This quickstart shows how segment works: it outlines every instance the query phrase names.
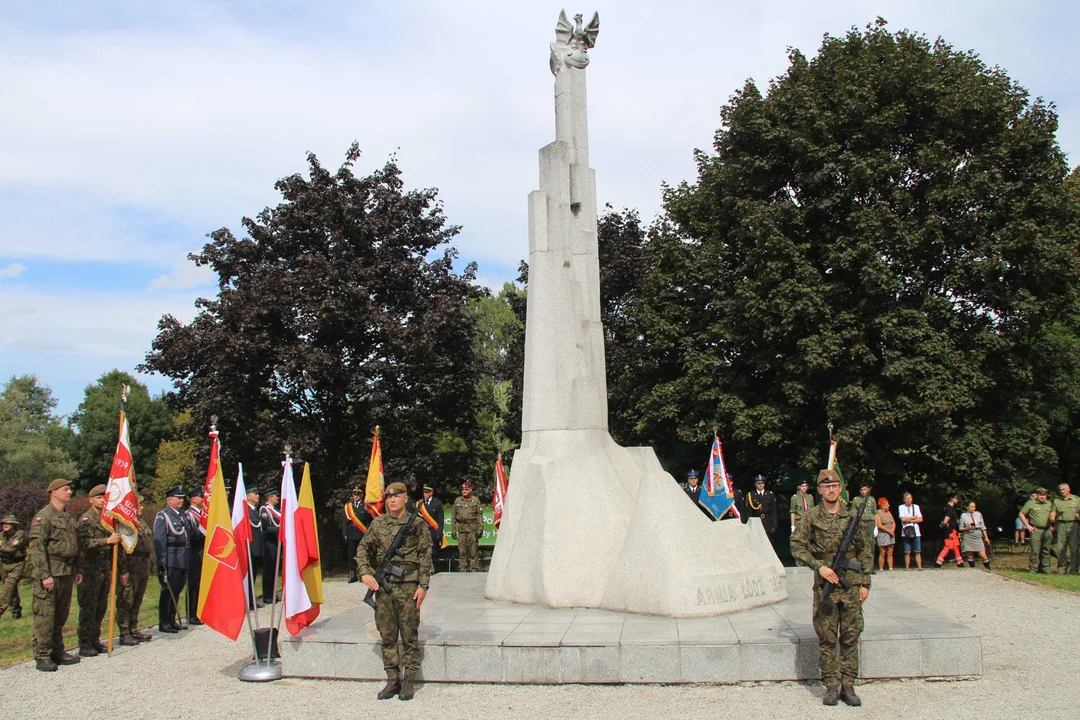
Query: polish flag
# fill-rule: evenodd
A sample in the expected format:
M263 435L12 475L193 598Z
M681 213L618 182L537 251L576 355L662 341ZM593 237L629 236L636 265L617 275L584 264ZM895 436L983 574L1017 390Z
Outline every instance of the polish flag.
M294 636L317 618L323 600L321 568L309 464L305 463L299 498L294 483L291 458L286 458L281 491L282 506L281 533L284 538L283 610L286 628Z

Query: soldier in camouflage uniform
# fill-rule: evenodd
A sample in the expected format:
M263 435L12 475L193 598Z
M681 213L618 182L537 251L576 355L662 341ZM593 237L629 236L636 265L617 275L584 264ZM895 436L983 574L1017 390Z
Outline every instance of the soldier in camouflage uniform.
M37 670L55 672L58 664L69 665L79 663L79 657L64 652L63 629L69 614L73 588L82 580L79 553L79 539L76 528L77 520L64 509L71 496L70 481L58 478L48 485L49 503L38 512L31 524L29 535L28 555L31 566L34 624L33 649Z
M139 613L150 575L153 571L152 553L153 549L153 525L142 520L139 527L136 545L127 557L128 583L124 585L118 599L117 623L121 634L120 644L127 646L136 645L140 642L148 642L152 638L139 630ZM145 498L139 497L139 508L145 507Z
M853 516L856 514L864 503L868 505L862 515L861 521L873 542L875 523L875 514L877 510L877 501L871 493L871 485L868 480L864 480L860 485L859 495L851 499L849 506L850 511ZM872 571L874 565L869 566L868 572Z
M483 510L478 498L472 495L472 487L470 482L466 482L461 485L462 494L455 500L452 510L452 516L454 532L458 542L459 564L459 570L464 572L481 571L478 540L483 531Z
M395 482L386 487L385 496L387 512L373 520L358 549L356 559L361 581L369 588L376 591L375 621L381 637L384 666L388 680L386 685L377 695L377 699L388 699L398 693L401 700L411 700L415 692L414 684L420 668L420 651L418 633L420 607L426 595L431 572L431 539L426 522L418 516L408 530L395 562L404 571L402 576L388 578L393 592L380 591L374 575L392 541L411 516L406 514L407 491L404 484ZM398 652L399 635L404 652Z
M847 591L837 584L831 595L836 604L829 610L820 606L818 590L825 580L839 584L839 579L831 567L833 557L854 514L840 503L840 480L834 471L824 470L819 473L818 487L822 502L804 515L791 539L792 555L815 572L814 589L813 624L819 639L819 658L822 682L827 688L822 704L835 706L840 699L852 706L860 705L861 701L855 693L853 686L859 671L859 638L864 626L862 603L867 598L871 582L869 572L873 565L873 541L865 523L861 523L847 555L853 562L857 560L862 566L846 572L851 587Z
M26 551L26 541L23 531L18 529L19 521L14 515L8 515L2 519L2 533L0 533L0 590L0 616L2 616L10 604L12 611L12 619L21 619L22 609L18 586L24 572Z
M79 652L80 657L94 657L107 650L106 645L100 641L101 628L107 609L111 582L113 546L120 542L121 537L118 532L112 532L103 526L101 512L105 499L106 485L96 485L89 493L90 507L79 519L77 527L82 555L81 560L82 581L78 586L79 622L78 628ZM126 551L121 550L117 555L117 571L121 585L127 585Z

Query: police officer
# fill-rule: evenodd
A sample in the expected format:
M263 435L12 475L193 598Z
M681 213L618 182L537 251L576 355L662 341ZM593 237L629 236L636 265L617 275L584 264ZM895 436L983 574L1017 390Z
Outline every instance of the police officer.
M387 684L377 695L377 699L388 699L398 693L400 700L411 700L415 692L414 684L420 667L420 651L418 633L420 607L426 597L430 575L430 535L427 523L419 516L412 522L395 562L404 571L401 577L388 577L392 589L389 593L380 589L373 575L399 530L408 522L411 516L406 514L407 490L404 484L395 481L385 489L386 513L374 519L358 549L357 562L362 583L376 592L375 622L381 636L384 667L387 677ZM403 647L402 653L398 649L399 636Z
M132 551L127 557L128 583L118 592L117 607L117 622L120 634L120 645L131 646L150 641L151 637L140 630L139 615L149 578L153 572L152 552L154 543L153 528L151 524L141 520L139 525L137 541ZM139 496L138 501L140 510L145 507L145 498Z
M12 607L12 619L21 619L22 609L18 586L24 572L26 552L26 541L24 532L18 528L19 520L13 515L7 515L0 526L0 585L0 617L2 617L8 606Z
M461 495L455 500L452 510L452 517L454 532L458 541L459 563L459 570L463 572L481 571L480 562L478 540L483 530L483 510L478 498L472 495L472 484L466 480L461 486Z
M1053 505L1048 499L1048 489L1041 487L1036 489L1034 498L1025 503L1019 514L1021 520L1030 534L1029 561L1029 570L1033 573L1050 574L1050 553L1052 538L1051 526L1056 518Z
M156 514L154 524L154 545L157 567L157 573L161 588L159 596L159 630L164 633L176 633L180 630L178 609L175 603L186 581L190 542L187 523L181 511L185 494L183 488L177 485L166 492L166 507Z
M49 503L37 513L30 526L28 552L31 566L34 624L33 650L37 669L41 671L56 671L59 665L77 664L81 659L64 651L63 628L69 616L73 587L82 581L79 553L79 539L76 527L77 521L65 508L72 495L69 480L57 479L48 485Z
M434 489L430 486L423 486L423 502L428 513L436 523L437 527L429 529L431 538L432 574L439 573L438 564L440 557L444 528L444 507L442 502L434 496Z
M372 519L364 504L363 497L363 490L359 487L353 487L352 492L352 499L345 504L343 523L343 540L345 541L350 570L348 582L353 583L358 581L356 558L357 549Z
M281 514L277 507L279 502L279 492L272 488L263 493L266 502L259 511L262 530L263 549L262 554L263 562L262 601L265 605L275 602L274 591L275 574L280 573L281 569L277 562L279 549L279 534L281 519Z
M758 475L754 480L755 489L746 493L746 504L747 514L760 518L766 532L771 540L778 528L778 509L776 497L771 491L765 489L765 479L763 475Z
M80 657L94 657L108 649L100 640L101 628L107 609L111 582L113 546L120 542L120 533L104 528L101 512L105 501L106 486L99 484L91 489L89 495L90 507L79 519L77 527L80 542L82 581L78 586L79 622L78 627L79 653ZM121 586L128 582L126 552L117 552L117 571Z
M852 706L862 705L853 687L859 671L859 638L864 626L862 604L869 595L871 579L869 573L873 566L873 542L865 524L861 521L847 556L862 565L845 572L851 587L845 591L839 584L840 580L830 566L843 536L854 515L840 501L841 484L838 475L832 470L821 470L817 482L822 503L806 512L791 538L792 555L800 562L814 571L813 624L819 639L819 659L822 681L826 688L823 705L836 705L839 699ZM824 580L835 584L831 597L835 604L830 608L821 607L819 590Z
M202 564L206 535L206 514L204 508L204 487L200 485L194 488L188 493L189 505L184 514L188 526L189 548L188 568L187 621L188 625L200 625L204 624L197 616Z
M261 565L263 545L262 536L262 527L259 510L259 503L260 495L257 489L253 487L246 492L247 510L251 536L250 548L251 558L249 578L249 603L257 607L263 607L262 597L254 597L254 590L258 571Z

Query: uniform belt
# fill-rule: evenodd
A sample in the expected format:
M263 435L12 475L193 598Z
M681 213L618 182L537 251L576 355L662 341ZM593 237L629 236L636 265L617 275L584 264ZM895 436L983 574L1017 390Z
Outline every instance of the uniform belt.
M167 543L167 547L189 547L188 543L175 543L169 542L171 543Z
M814 555L815 558L820 560L827 561L831 562L835 555L835 553L819 553ZM849 551L845 554L848 559L856 559L857 555L854 551Z
M1075 522L1077 522L1077 520L1057 520L1056 522L1059 524L1067 524Z

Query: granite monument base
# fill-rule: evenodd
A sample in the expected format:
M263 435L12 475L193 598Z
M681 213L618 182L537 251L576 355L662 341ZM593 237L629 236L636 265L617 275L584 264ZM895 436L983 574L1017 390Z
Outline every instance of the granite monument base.
M422 681L546 684L581 683L735 683L753 681L812 680L818 677L818 644L810 620L812 574L804 568L787 568L787 601L717 617L677 618L630 614L590 608L549 608L491 601L484 598L485 573L440 573L432 578L431 594L421 610ZM860 642L862 679L968 677L982 674L981 634L891 590L875 589L865 605L866 627ZM384 679L379 641L372 610L360 602L361 593L357 591L358 606L315 624L297 636L281 639L283 675L295 677L377 680Z

